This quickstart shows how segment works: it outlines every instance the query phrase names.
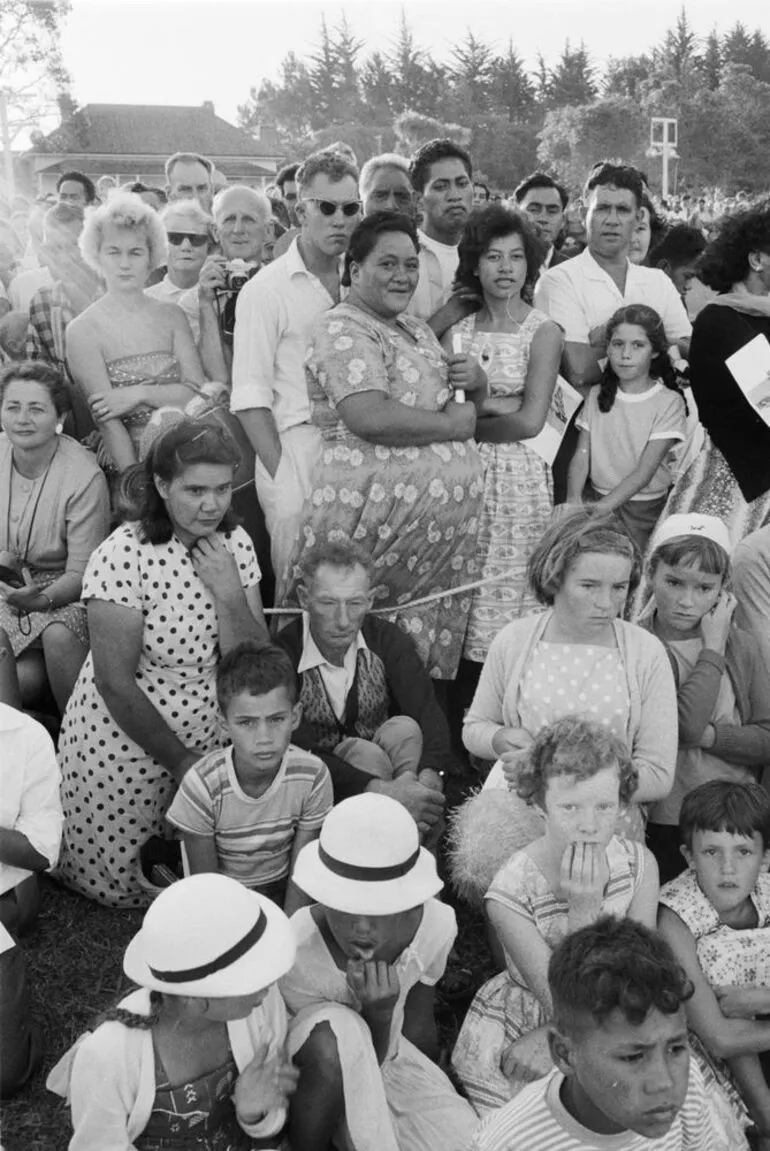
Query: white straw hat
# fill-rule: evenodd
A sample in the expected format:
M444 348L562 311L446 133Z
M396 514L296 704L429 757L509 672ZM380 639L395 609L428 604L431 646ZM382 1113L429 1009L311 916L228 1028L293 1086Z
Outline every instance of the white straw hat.
M717 544L730 556L732 552L731 540L727 529L722 520L715 516L695 513L674 514L661 521L653 535L650 547L650 555L671 540L686 537L706 538Z
M126 976L141 986L169 994L217 998L254 994L267 987L289 971L294 962L296 952L293 932L283 911L267 898L249 890L234 879L213 872L184 878L161 892L147 912L141 928L128 945L123 965Z
M332 809L324 822L319 839L305 846L298 856L293 874L294 881L314 899L332 909L353 914L376 915L394 914L419 906L438 893L444 885L438 876L433 856L420 845L417 825L406 809L395 800L383 795L365 793L347 799Z

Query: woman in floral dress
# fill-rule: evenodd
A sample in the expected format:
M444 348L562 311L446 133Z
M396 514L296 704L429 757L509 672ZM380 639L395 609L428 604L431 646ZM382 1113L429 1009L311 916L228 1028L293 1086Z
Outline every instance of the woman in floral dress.
M323 443L295 559L301 567L302 551L328 540L351 539L371 552L375 569L374 603L411 635L430 673L438 679L453 679L459 662L471 600L470 593L451 594L454 589L477 580L476 538L483 491L483 465L472 438L476 422L476 406L453 399L452 386L474 392L486 377L469 355L446 357L427 324L403 313L416 287L420 269L414 224L406 217L377 212L360 223L352 235L347 258L348 299L324 315L315 330L305 367L315 423L321 428Z

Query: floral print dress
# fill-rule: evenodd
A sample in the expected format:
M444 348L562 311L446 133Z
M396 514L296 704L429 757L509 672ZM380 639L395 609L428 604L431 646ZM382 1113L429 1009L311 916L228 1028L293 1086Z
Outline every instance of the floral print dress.
M476 540L483 495L483 464L473 441L437 442L419 447L392 447L363 440L348 428L336 409L339 402L359 393L380 392L406 406L438 413L450 398L446 360L438 341L424 322L403 314L393 327L354 306L342 303L324 315L317 325L305 365L314 423L321 429L323 444L300 535L299 552L328 541L353 540L371 554L375 570L374 585L375 608L410 634L430 674L442 680L455 677L461 653L471 604L471 593L450 594L453 589L477 580Z

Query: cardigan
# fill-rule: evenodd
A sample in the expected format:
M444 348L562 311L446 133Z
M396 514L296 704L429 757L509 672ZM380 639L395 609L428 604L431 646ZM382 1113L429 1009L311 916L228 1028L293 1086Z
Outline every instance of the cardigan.
M633 801L643 803L663 798L673 785L678 743L676 698L673 675L665 649L658 639L638 626L616 618L612 625L625 672L630 705L625 739L640 780ZM543 612L531 614L504 627L493 640L483 667L477 689L464 723L463 741L470 752L484 759L498 759L491 740L502 727L520 727L519 695L525 667L553 615L552 608Z
M154 1055L151 1030L128 1027L117 1021L109 1021L80 1037L51 1071L46 1082L46 1088L70 1101L74 1131L68 1151L132 1151L135 1139L144 1131L152 1111L156 1092ZM267 1042L266 1062L282 1053L287 1031L286 1010L276 984L269 988L266 998L247 1018L227 1023L229 1042L239 1073L250 1063L258 1049ZM278 1108L268 1112L257 1124L242 1127L252 1137L267 1137L277 1134L286 1123L286 1108ZM118 1007L140 1015L150 1013L150 993L143 987L122 1000Z

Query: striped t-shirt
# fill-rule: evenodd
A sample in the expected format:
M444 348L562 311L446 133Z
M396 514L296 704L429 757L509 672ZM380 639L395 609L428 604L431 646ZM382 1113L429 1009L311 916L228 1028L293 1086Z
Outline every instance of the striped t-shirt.
M714 1151L715 1146L703 1080L695 1061L691 1059L687 1094L683 1105L669 1131L660 1138L650 1139L631 1131L615 1135L600 1135L582 1126L565 1110L560 1098L560 1090L565 1077L556 1069L544 1078L525 1087L512 1101L490 1115L476 1133L468 1151Z
M326 765L317 756L290 745L274 779L262 796L254 798L244 793L235 774L232 747L210 753L188 770L167 813L168 821L183 833L214 838L221 872L251 887L265 885L288 878L294 836L297 830L319 830L333 803L331 779Z

